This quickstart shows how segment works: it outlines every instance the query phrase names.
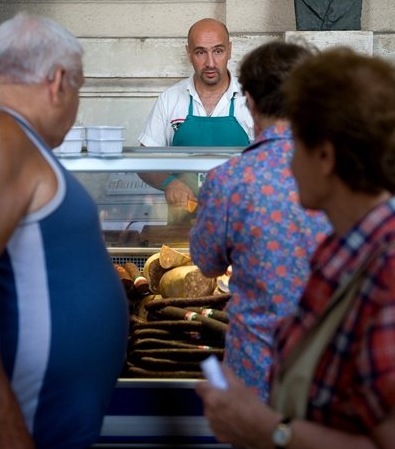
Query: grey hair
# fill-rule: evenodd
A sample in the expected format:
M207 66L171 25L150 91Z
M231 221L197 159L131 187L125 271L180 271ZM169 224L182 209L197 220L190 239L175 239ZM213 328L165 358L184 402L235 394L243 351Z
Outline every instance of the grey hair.
M27 14L23 12L0 24L0 77L12 83L27 84L39 83L52 78L56 69L60 67L64 68L69 77L68 82L75 87L77 74L81 72L83 49L77 38L60 25L49 18Z

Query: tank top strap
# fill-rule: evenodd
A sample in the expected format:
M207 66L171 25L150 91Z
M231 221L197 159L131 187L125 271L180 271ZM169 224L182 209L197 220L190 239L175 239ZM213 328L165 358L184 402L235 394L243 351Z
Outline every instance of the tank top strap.
M43 140L37 133L27 120L23 118L20 114L13 110L9 108L5 107L0 107L0 111L1 110L7 113L13 117L27 134L31 137L31 139L38 148L44 148L50 150L47 145Z

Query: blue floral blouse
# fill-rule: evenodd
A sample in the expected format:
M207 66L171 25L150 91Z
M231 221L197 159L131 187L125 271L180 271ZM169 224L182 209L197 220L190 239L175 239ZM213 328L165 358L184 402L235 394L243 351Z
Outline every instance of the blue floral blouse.
M197 220L190 232L190 249L192 258L206 276L212 277L222 275L231 264L232 272L229 287L232 296L227 306L230 322L225 345L225 362L248 385L254 387L265 401L268 396L268 378L270 369L273 331L280 319L293 312L309 274L309 260L317 245L331 229L326 217L319 213L308 212L299 205L296 183L290 171L290 162L293 150L293 143L290 128L285 126L274 126L265 130L254 143L242 153L210 171L199 192Z

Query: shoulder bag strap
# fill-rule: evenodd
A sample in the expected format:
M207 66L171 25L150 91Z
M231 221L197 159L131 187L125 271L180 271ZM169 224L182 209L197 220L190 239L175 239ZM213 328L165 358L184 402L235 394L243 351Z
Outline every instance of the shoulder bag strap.
M308 392L315 369L321 356L350 307L367 267L377 256L385 251L390 247L395 247L395 242L391 242L389 246L381 247L364 260L357 270L353 273L347 281L340 285L331 298L327 306L314 325L307 333L303 339L291 352L280 369L277 375L272 381L270 402L272 407L286 416L294 418L304 418L307 410Z

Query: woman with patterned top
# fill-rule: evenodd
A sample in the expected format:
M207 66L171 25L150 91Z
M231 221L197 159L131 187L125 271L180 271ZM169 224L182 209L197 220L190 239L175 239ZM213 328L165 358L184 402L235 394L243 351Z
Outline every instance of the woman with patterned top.
M210 171L200 192L197 220L190 233L190 249L194 263L208 276L213 277L224 273L229 265L233 267L229 286L232 297L227 306L230 322L225 344L225 362L248 385L256 388L263 400L268 398L268 378L273 340L273 331L280 319L292 312L309 274L309 260L318 243L329 230L329 225L324 215L308 213L299 204L296 183L290 171L290 162L293 151L293 142L289 125L284 115L283 98L280 88L292 67L311 56L311 52L307 48L279 41L273 41L259 47L246 56L241 66L239 79L254 121L255 141L241 155Z
M393 449L395 440L395 112L395 68L381 58L362 55L345 48L335 48L315 56L296 69L284 86L287 112L292 124L296 148L292 163L292 170L297 180L301 203L305 207L326 211L335 231L322 242L312 259L312 272L295 314L287 319L279 329L274 349L270 408L227 370L228 390L222 392L206 383L198 384L197 391L204 401L206 415L218 439L248 448L331 449ZM298 364L305 371L309 368L312 376L296 378ZM329 323L332 330L324 335L320 329L327 329ZM310 363L315 351L315 362Z

